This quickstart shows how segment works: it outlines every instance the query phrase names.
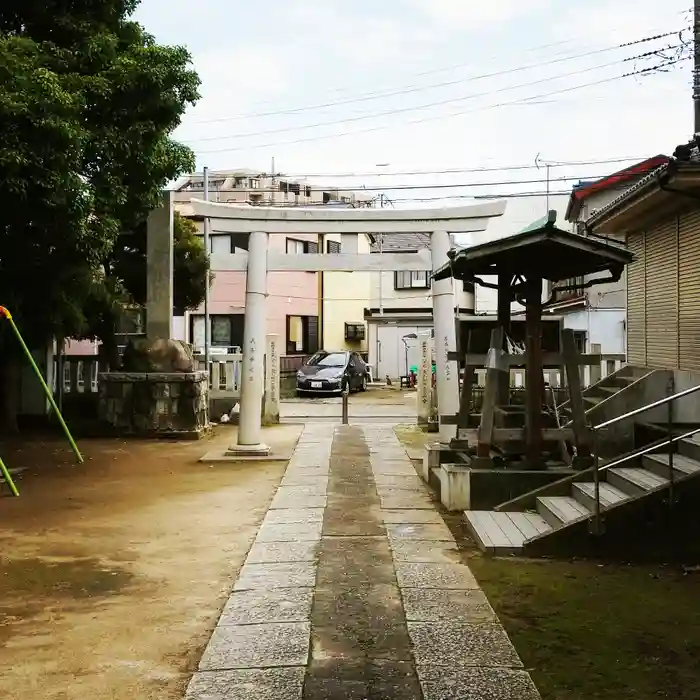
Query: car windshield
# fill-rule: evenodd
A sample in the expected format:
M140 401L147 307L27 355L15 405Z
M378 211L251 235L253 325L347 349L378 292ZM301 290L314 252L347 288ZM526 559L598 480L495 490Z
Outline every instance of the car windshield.
M347 357L346 353L317 353L306 363L311 366L332 367L344 367L347 361Z

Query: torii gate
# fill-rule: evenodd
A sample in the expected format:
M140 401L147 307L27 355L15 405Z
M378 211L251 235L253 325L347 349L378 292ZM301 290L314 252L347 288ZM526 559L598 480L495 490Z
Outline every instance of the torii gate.
M447 262L451 243L450 234L486 231L490 218L502 216L507 202L502 200L459 207L405 210L389 209L243 207L236 204L224 204L191 199L194 215L210 219L212 231L249 234L248 253L211 256L211 271L238 270L247 271L242 379L238 444L231 447L230 453L266 454L269 450L261 441L264 359L266 336L267 271L358 271L437 270ZM449 353L456 351L456 328L454 320L454 296L452 279L433 281L432 290L439 415L456 415L459 407L459 363L449 360ZM341 234L341 254L307 254L303 255L268 253L268 235L291 235L295 233ZM358 254L358 234L426 233L430 235L430 250L407 253ZM447 442L455 436L455 426L440 425L440 440Z

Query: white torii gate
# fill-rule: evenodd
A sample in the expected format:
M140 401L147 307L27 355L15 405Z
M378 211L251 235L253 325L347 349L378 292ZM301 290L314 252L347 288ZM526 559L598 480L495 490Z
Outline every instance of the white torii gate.
M407 210L383 209L291 208L245 207L191 199L195 215L210 219L212 231L249 234L248 253L211 256L212 271L235 270L247 271L242 383L238 446L232 446L231 452L264 453L269 449L261 443L261 422L263 391L263 358L266 339L267 271L355 271L438 270L447 260L451 243L450 234L485 231L491 218L501 216L505 210L505 200L451 208ZM436 366L440 415L457 414L459 405L459 384L458 363L448 360L448 353L456 349L453 282L448 279L432 283L433 309L436 345ZM341 253L293 255L268 253L268 236L294 233L341 234ZM430 234L431 248L416 253L358 254L358 234L391 234L408 232ZM440 425L440 438L446 442L454 436L455 426Z

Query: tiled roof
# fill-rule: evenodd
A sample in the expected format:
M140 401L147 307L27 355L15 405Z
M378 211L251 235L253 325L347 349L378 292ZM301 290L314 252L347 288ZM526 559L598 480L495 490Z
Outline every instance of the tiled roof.
M608 212L612 210L624 201L631 198L638 192L656 180L656 179L670 170L672 165L675 167L676 161L671 161L653 170L606 205L593 212L586 223L591 224Z

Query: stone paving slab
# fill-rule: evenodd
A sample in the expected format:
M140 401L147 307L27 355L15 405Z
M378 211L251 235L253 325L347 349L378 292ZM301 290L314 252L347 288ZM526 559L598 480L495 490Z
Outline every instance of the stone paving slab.
M470 666L516 668L523 665L507 635L500 624L476 624L408 622L408 629L413 645L417 666L434 666L459 667Z
M260 564L294 562L313 562L317 560L318 554L319 542L310 542L290 543L264 543L258 542L254 543L248 555L246 562L248 564Z
M383 521L387 524L425 524L444 525L444 522L440 514L433 510L414 510L382 510L381 514Z
M391 523L386 525L388 534L391 539L425 540L432 541L445 541L449 542L454 541L452 534L445 524L433 523Z
M453 590L414 588L403 588L401 592L407 621L412 622L443 622L474 623L497 622L496 614L481 590Z
M289 508L294 509L305 508L325 508L327 504L327 499L325 495L309 495L297 491L297 487L280 487L277 492L270 506L271 509L282 509Z
M323 520L324 508L303 508L301 509L283 509L269 510L266 515L261 526L269 525L299 523L322 523Z
M286 523L267 524L263 523L256 538L256 542L287 542L320 541L322 526L322 521L316 521L314 522Z
M327 466L308 465L288 467L283 478L290 479L298 479L308 478L327 479L328 477L329 471Z
M413 661L413 653L403 625L392 626L378 623L376 627L368 627L362 635L353 634L349 635L343 626L313 627L311 639L315 659L322 660L336 659L344 662L363 658L377 660L406 661Z
M410 494L403 492L405 495L380 496L380 503L382 508L387 510L406 509L419 509L434 510L435 505L428 496L421 496Z
M413 663L376 659L365 659L358 661L344 660L342 664L337 664L333 658L327 662L319 662L307 675L305 686L305 697L311 700L366 700L370 699L387 700L422 700L421 689Z
M216 627L200 663L200 671L208 671L271 667L302 666L307 663L309 650L310 626L309 622L285 623L246 625L228 625Z
M393 474L379 473L374 475L374 479L377 486L392 487L399 489L413 489L419 487L425 489L424 483L419 477L414 474Z
M409 463L404 460L392 462L376 462L372 464L372 470L375 476L380 476L383 474L393 476L416 476L416 471Z
M390 544L393 558L395 562L415 562L456 563L460 561L460 556L457 546L454 542L440 541L435 542L418 540L401 540L391 539Z
M277 588L268 590L264 589L259 589L236 591L230 597L219 620L218 625L239 625L284 622L303 622L309 620L313 596L313 588Z
M299 474L299 471L285 476L280 483L281 487L293 486L322 485L324 490L327 488L328 478L327 474L315 473L306 473L305 471Z
M260 564L246 563L241 570L237 581L234 586L234 591L253 589L285 588L294 587L313 587L316 579L316 565L311 562L298 562L290 563L276 563Z
M196 673L189 686L185 700L301 700L306 669L302 667L293 667L289 668L269 668L261 670L238 670Z
M419 588L459 590L479 589L479 585L468 567L462 564L455 563L396 562L396 574L398 582L400 588Z
M417 483L419 484L407 485L385 484L377 484L376 489L378 495L382 498L390 498L404 496L418 496L416 497L426 496L430 499L430 495L423 484Z
M540 700L540 696L527 672L503 668L471 668L453 669L419 666L417 670L425 700Z

